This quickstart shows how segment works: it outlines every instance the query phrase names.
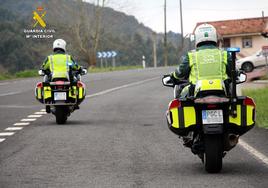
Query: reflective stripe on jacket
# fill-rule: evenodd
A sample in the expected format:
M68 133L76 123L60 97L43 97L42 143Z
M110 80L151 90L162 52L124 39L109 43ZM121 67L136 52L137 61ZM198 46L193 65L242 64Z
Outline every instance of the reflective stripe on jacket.
M219 79L224 80L228 78L226 71L227 61L227 52L219 49L202 49L204 50L193 51L188 53L189 58L190 72L189 80L192 84L196 84L197 80L210 79Z

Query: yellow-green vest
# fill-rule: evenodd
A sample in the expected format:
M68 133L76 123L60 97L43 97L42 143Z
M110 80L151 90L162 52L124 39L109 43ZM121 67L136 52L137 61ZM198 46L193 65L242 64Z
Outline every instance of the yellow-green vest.
M189 64L191 69L190 73L189 80L192 84L196 84L197 81L200 80L215 79L219 79L224 80L228 78L226 71L227 59L227 52L219 49L204 49L202 50L189 52L188 54L189 58Z
M49 66L50 70L52 74L52 79L55 78L69 78L69 65L72 63L71 56L66 54L54 54L56 55L52 55L48 56L48 62L47 62Z

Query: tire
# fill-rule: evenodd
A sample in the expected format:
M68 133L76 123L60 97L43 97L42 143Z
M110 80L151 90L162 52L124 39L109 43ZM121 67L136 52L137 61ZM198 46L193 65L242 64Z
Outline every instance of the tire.
M245 62L244 64L243 62L242 68L241 66L242 70L244 70L246 72L252 72L254 68L253 64L250 62Z
M222 135L216 135L210 134L212 135L205 135L205 156L204 154L205 160L204 159L205 164L205 168L208 173L217 173L221 171L222 167L223 148L223 140Z
M62 106L56 106L55 110L56 122L58 124L65 124L67 120L67 113L68 115L67 111L68 109L65 108L67 107Z

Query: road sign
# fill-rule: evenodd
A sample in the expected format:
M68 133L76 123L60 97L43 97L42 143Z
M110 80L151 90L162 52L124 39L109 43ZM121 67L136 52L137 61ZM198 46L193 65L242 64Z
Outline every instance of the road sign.
M107 53L106 52L102 52L102 57L105 58L107 57Z
M97 52L97 58L102 58L102 53L101 52Z
M118 54L114 51L110 52L112 53L112 57L114 57Z
M113 57L117 56L117 52L113 51L106 51L102 52L97 52L96 56L97 54L97 58L115 58Z
M109 50L107 53L107 58L113 57L112 56L112 54Z

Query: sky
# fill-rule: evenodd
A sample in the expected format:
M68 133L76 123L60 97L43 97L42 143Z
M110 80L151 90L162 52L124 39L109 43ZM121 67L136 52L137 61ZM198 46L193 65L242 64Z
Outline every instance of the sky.
M184 36L192 32L197 22L214 21L233 19L247 18L254 17L262 17L262 11L264 11L264 16L268 16L268 0L225 0L221 1L217 0L182 0L183 24L183 30ZM164 0L109 0L107 6L111 7L118 11L125 12L126 14L135 16L138 20L140 22L157 32L164 32ZM167 31L172 31L180 34L181 29L180 25L179 0L166 0L167 4Z

